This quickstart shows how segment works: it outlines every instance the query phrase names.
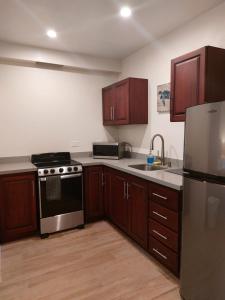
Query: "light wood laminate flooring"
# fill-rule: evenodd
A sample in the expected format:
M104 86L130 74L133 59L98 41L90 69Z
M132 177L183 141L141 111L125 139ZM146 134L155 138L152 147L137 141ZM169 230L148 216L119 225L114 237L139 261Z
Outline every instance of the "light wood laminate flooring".
M6 244L1 247L1 265L0 300L6 300L151 300L180 300L178 286L178 280L168 272L144 251L133 242L107 222L103 221L88 225L82 230L73 230L52 235L47 239L41 240L38 236Z

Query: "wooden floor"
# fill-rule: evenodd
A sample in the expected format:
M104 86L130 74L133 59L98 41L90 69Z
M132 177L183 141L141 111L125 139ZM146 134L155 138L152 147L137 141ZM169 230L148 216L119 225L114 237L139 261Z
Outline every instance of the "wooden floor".
M173 276L159 265L150 256L124 236L107 222L102 221L87 226L84 230L78 230L68 231L63 233L51 235L49 239L42 240L37 237L23 240L7 244L1 247L1 267L0 300L107 300L176 300L180 299L178 289L178 282Z

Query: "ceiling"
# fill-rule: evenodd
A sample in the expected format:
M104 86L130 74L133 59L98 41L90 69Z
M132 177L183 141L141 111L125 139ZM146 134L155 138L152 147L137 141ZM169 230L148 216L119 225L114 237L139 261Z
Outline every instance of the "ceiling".
M87 54L97 56L111 58L123 58L157 38L164 35L199 15L223 2L219 0L127 0L123 1L117 0L0 0L0 40L47 48ZM122 19L118 14L120 7L125 4L130 6L133 11L133 16L128 19ZM50 40L45 34L46 30L53 27L58 33L58 38L54 40Z

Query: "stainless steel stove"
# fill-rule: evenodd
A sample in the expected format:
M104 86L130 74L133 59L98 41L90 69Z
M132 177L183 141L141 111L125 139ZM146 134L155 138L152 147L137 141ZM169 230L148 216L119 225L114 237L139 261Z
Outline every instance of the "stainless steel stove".
M83 192L83 169L80 163L71 159L69 152L58 152L56 153L47 153L32 155L31 161L38 169L39 204L40 210L40 229L41 237L46 237L50 233L77 227L84 228Z

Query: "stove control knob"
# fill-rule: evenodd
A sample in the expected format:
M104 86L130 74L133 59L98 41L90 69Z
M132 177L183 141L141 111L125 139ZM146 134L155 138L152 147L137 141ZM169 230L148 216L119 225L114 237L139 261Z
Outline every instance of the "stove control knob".
M53 174L55 173L55 169L51 169L50 171L52 175Z
M65 170L63 168L59 168L59 172L61 173Z
M67 170L69 171L67 172L70 172L72 171L72 168L70 167L69 166Z
M78 167L74 167L74 170L75 172L78 171Z
M48 170L46 168L44 171L44 174L48 174Z

